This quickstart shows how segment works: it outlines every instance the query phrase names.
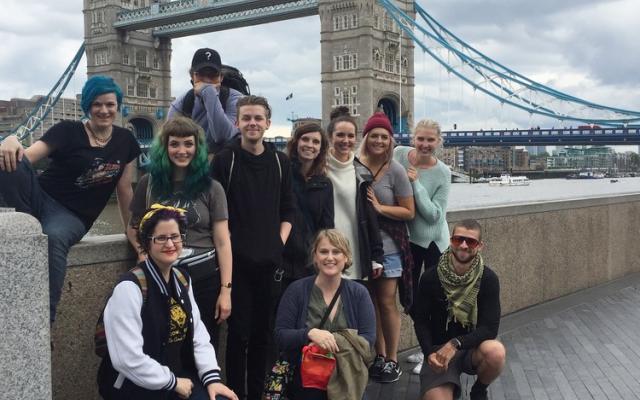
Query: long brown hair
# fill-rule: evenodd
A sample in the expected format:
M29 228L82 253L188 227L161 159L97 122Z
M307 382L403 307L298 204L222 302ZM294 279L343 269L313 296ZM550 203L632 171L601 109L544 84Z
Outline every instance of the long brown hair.
M287 144L287 154L292 159L298 159L297 147L301 137L306 134L314 132L319 132L321 136L321 143L320 150L317 156L313 161L312 165L305 178L316 175L326 175L327 155L329 145L329 141L320 125L315 123L308 123L300 126L296 129L292 137Z

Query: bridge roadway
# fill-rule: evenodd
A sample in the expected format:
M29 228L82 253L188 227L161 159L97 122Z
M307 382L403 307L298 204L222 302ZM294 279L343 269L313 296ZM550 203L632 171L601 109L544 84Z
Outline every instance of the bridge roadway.
M118 14L114 27L126 31L154 28L153 35L157 37L166 37L175 38L197 34L225 30L314 15L318 14L318 0L179 0L160 4L156 3L148 7L124 11Z
M444 146L500 146L569 145L640 145L640 127L629 127L627 128L561 128L518 130L490 130L468 131L443 131ZM403 144L409 142L409 134L403 134L398 136L397 141Z
M507 349L507 363L501 377L490 386L490 400L588 400L640 399L640 346L637 339L637 333L640 329L640 272L597 287L588 289L503 317L499 337ZM414 365L405 362L408 352L400 356L403 372L399 382L385 385L370 383L367 389L368 400L419 400L419 377L409 372ZM461 399L467 400L474 378L463 375L464 392Z
M442 131L443 142L444 146L452 147L473 146L500 146L567 145L640 145L640 127L630 127L628 128L578 128L515 130L490 130L468 131ZM410 144L410 134L396 134L395 139L398 144L405 145ZM284 137L266 139L277 146L284 147L288 139Z

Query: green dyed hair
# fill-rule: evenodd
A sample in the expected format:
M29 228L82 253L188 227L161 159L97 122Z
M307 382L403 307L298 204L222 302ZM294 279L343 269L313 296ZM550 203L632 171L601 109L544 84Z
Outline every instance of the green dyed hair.
M211 182L209 175L208 152L203 129L191 119L183 117L177 117L166 122L163 126L159 135L155 138L150 151L150 162L149 171L151 178L153 196L159 200L165 200L175 196L172 179L174 167L169 158L167 149L170 136L183 138L193 136L196 143L196 153L188 167L182 193L182 199L193 200L199 195L209 189Z

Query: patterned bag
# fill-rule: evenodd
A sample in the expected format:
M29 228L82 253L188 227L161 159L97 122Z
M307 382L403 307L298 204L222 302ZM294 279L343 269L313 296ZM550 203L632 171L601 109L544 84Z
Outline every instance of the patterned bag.
M287 391L288 385L293 381L293 369L289 362L280 359L276 361L271 370L267 375L265 381L265 386L262 400L288 400Z

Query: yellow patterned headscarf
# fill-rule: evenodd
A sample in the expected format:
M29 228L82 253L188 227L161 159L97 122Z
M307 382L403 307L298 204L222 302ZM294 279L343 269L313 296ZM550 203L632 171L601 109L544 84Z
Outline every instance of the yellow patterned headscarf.
M154 215L158 212L164 210L173 211L177 212L181 216L185 216L186 210L184 209L170 206L166 206L158 203L155 203L150 207L144 216L140 219L138 230L142 231L144 224Z

